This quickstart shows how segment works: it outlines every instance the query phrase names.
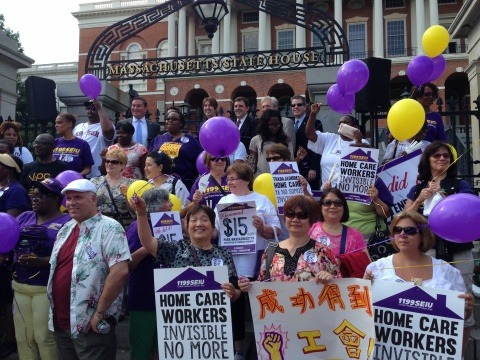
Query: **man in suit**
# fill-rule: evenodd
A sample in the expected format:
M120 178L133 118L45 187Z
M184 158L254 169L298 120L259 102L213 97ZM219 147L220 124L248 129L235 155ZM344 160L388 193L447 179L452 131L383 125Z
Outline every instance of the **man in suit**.
M148 110L148 106L147 102L144 98L140 97L136 97L132 99L130 109L132 114L132 118L126 120L134 125L135 131L133 140L138 143L143 145L148 148L152 140L158 135L160 131L160 127L158 123L153 123L148 120L145 116Z
M284 132L289 138L292 144L292 147L295 151L296 143L296 138L293 120L287 117L282 117L281 119ZM278 100L275 97L267 96L261 101L261 109L262 113L269 109L278 110L279 106ZM292 154L293 159L296 155Z
M256 129L257 125L257 120L250 117L248 113L250 106L248 99L244 97L238 97L234 99L234 110L236 117L236 124L240 131L241 141L244 145L247 150L250 148L250 144L251 138L255 136L257 133Z
M300 148L307 153L303 160L298 164L300 173L303 176L307 179L312 189L317 191L320 187L320 156L307 148L308 142L305 132L305 128L307 121L307 112L306 99L302 96L296 95L291 98L291 105L292 111L295 117L294 123L294 127L296 134L296 140L295 155ZM315 126L316 130L323 131L322 123L316 119Z

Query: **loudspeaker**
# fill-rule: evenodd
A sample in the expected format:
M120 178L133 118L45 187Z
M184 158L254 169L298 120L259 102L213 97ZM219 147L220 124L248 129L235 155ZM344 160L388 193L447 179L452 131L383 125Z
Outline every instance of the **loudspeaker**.
M29 120L55 120L57 113L56 96L55 94L56 84L53 80L35 76L29 76L25 82L27 107L27 111L29 115Z
M391 105L389 97L390 85L391 64L391 60L389 59L370 57L371 58L361 59L369 68L369 78L365 87L360 91L355 94L355 110L358 112L371 112L388 111Z

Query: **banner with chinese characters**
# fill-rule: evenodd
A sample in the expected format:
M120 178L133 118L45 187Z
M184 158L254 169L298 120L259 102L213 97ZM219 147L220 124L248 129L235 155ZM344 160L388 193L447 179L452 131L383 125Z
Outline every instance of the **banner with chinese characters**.
M296 195L303 195L304 193L299 181L300 173L296 162L269 162L270 171L273 178L274 187L278 210L280 215L284 215L284 209L283 211L284 204L289 197Z
M385 183L392 195L394 203L390 210L392 214L391 218L396 214L402 211L407 200L407 195L410 190L417 182L418 168L418 164L422 155L422 151L419 149L407 155L394 159L383 165L379 166L377 176Z
M233 344L231 320L230 300L226 294L221 288L221 284L228 282L228 270L226 266L213 266L211 267L198 267L159 269L154 269L155 295L159 357L163 360L219 359L229 360L233 359Z
M336 279L326 285L308 281L304 282L254 282L249 292L258 358L263 360L278 359L369 359L374 347L375 338L370 289L370 280L353 279Z
M377 149L348 146L341 149L340 174L337 187L343 192L347 200L354 201L367 204L371 204L371 199L367 192L369 186L374 184L376 178L379 150Z
M183 238L181 221L179 211L172 211L170 212L158 212L150 214L154 237L158 239L162 236L169 241L178 241Z
M250 201L244 203L218 204L216 208L218 212L220 228L219 230L220 236L220 246L227 248L234 254L243 254L256 253L256 243L257 231L252 222L253 216L257 215L256 206L254 201Z
M411 283L404 283L376 280L372 286L372 298L377 340L373 354L372 360L395 359L421 359L454 360L461 359L462 341L463 337L464 299L458 298L459 292L432 288L415 286Z

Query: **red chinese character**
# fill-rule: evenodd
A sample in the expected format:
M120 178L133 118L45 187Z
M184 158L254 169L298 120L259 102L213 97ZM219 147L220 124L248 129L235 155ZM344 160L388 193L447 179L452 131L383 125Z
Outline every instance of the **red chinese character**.
M310 292L305 292L305 288L299 288L299 292L295 295L297 296L290 297L291 303L293 307L301 307L301 314L305 313L307 306L307 304L310 309L315 309L314 299Z
M339 307L344 310L345 309L345 305L342 299L339 286L336 284L329 284L331 285L326 285L324 286L322 291L318 298L319 302L319 305L322 305L326 300L328 303L328 305L331 310L336 310L336 308L335 304L338 304Z
M372 316L372 310L369 291L369 288L366 286L363 287L363 292L359 291L360 287L359 285L352 285L347 287L348 291L348 295L350 300L350 304L352 309L356 309L365 308L366 312L369 316Z
M284 307L280 305L276 297L277 296L277 292L269 289L263 289L262 294L257 296L258 301L259 299L261 312L260 316L260 320L265 318L265 310L267 310L273 313L277 310L281 312L282 313L284 313Z

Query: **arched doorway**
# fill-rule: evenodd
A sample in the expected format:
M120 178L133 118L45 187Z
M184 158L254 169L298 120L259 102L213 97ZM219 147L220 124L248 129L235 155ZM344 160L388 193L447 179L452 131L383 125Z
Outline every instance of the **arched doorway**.
M203 116L202 102L204 98L208 97L208 93L203 89L192 89L187 93L185 97L185 101L190 105L190 119L194 120L202 120Z
M268 95L274 97L278 100L279 104L279 110L283 112L287 116L288 111L291 98L294 94L292 87L287 84L284 83L280 84L276 84L271 87L268 92Z
M470 90L467 73L461 72L457 72L448 76L445 82L445 101L449 102L453 96L453 98L457 104L462 102L466 96L470 96Z
M250 104L250 114L254 117L256 117L257 103L257 94L255 90L251 87L247 85L243 86L241 86L234 89L231 96L232 102L235 98L240 97L244 97L248 99ZM233 113L233 109L231 109L232 115ZM233 101L232 104L233 106Z

